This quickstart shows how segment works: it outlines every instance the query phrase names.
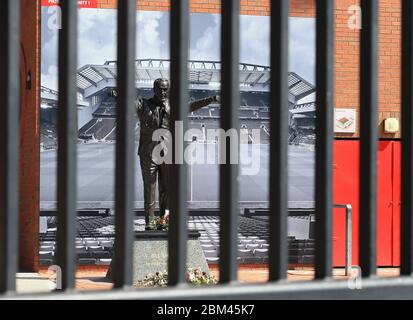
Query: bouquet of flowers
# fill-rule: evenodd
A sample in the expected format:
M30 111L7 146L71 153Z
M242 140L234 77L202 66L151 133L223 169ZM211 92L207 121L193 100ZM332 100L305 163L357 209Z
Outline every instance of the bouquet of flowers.
M164 216L164 217L155 218L155 224L156 230L167 231L168 231L169 227L169 218L168 216Z
M212 275L202 271L200 268L191 268L187 270L186 278L187 282L191 285L197 286L206 285L215 285L218 283L215 277ZM150 274L146 276L143 280L137 282L136 287L167 287L168 281L168 274L165 270L164 272L157 272L154 274Z
M144 279L137 282L136 286L139 287L167 287L168 281L168 274L165 270L164 272L156 272L155 274L151 274L147 275Z
M205 285L215 285L218 283L217 282L216 278L212 275L202 271L200 268L191 268L187 270L186 278L187 282L192 285L196 286Z

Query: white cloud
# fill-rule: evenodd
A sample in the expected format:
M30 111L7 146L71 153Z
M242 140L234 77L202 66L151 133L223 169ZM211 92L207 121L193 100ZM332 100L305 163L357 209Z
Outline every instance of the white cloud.
M48 74L50 66L56 67L58 62L57 58L58 42L58 30L52 30L48 28L44 25L42 28L41 54L41 63L42 73ZM48 16L42 16L43 20L47 20L43 18ZM47 22L42 22L45 24Z
M240 42L241 44L240 61L244 63L248 63L262 65L269 65L269 38L270 40L269 25L270 21L268 17L246 16L241 16L240 22L241 28L241 38Z
M290 18L290 39L289 43L290 49L290 61L289 70L295 72L307 80L313 83L315 82L315 19L311 18Z
M162 39L166 39L169 35L169 34L161 36L159 28L160 28L160 20L165 13L157 12L139 12L137 22L137 55L139 59L146 58L154 58L152 59L167 58L169 55L169 50L165 47L167 42Z
M117 54L116 42L117 32L117 19L116 10L106 9L81 9L79 12L78 35L78 66L81 67L87 64L102 64L109 60L117 60ZM137 18L137 56L140 58L167 58L169 55L169 50L165 49L167 41L163 40L167 38L170 34L160 35L160 21L165 13L157 12L139 12ZM42 85L49 87L53 89L57 89L57 70L58 32L54 30L50 30L43 26L42 32L42 72L41 77ZM42 12L46 18L47 11Z
M101 64L108 60L117 60L117 55L116 41L117 33L117 21L116 10L107 10L109 9L95 10L86 9L81 11L79 27L79 67L88 64ZM163 39L169 35L160 35L160 21L165 13L159 12L145 12L139 11L137 17L137 31L136 50L138 58L164 58L168 56L169 51L164 49L166 43Z
M47 72L42 72L41 75L41 85L46 87L57 91L58 89L58 76L57 71L58 73L58 68L54 65L52 65L48 68Z
M264 17L246 16L242 15L240 19L240 28L241 32L240 47L240 62L249 63L265 65L269 65L269 17ZM191 59L200 60L220 60L221 25L220 15L214 14L213 17L213 23L208 26L203 26L204 30L201 37L196 40L195 44L191 45L190 56ZM194 17L193 27L198 29L196 17Z
M289 71L293 71L314 84L315 52L315 19L309 18L289 18L289 30L290 34L289 39ZM241 47L240 62L262 65L270 65L270 17L246 16L241 16Z
M212 26L206 27L201 37L196 41L195 45L191 47L190 54L190 59L194 60L198 60L215 61L220 60L220 40L220 16L215 14L213 15L214 21Z
M78 44L79 51L78 56L78 63L79 67L89 64L102 64L108 60L116 60L116 47L115 42L117 31L117 23L116 10L102 9L84 9L79 11Z
M82 9L79 14L79 67L89 64L102 64L108 60L116 60L116 47L117 21L116 10L104 9ZM137 58L169 58L169 14L161 12L145 12L139 11L137 18ZM309 81L314 83L315 47L315 28L314 19L298 18L290 18L290 71L294 71ZM269 66L269 51L270 21L268 17L246 16L241 16L240 62ZM196 36L192 36L190 52L190 59L203 60L220 60L220 49L221 23L219 15L198 16L194 14L191 21L191 30ZM57 74L57 54L58 32L42 28L42 84L55 88L58 81L53 79Z

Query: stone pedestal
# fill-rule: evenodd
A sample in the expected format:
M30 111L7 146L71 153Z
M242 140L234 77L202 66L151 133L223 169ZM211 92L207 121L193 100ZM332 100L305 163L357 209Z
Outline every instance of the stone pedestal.
M168 233L164 231L147 231L143 232L137 232L135 236L133 265L134 283L145 278L146 275L158 272L163 272L168 270ZM188 232L187 251L187 268L199 268L205 272L209 271L205 257L199 241L200 232L194 231ZM111 281L111 275L112 263L107 274L107 279Z

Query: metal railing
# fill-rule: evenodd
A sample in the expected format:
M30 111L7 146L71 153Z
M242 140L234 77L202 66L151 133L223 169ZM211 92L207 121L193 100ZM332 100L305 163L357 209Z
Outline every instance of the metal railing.
M135 0L118 0L118 85L119 89L116 161L116 235L114 275L115 290L101 293L74 293L75 275L76 131L76 62L77 1L61 0L62 24L59 39L59 114L57 262L62 268L63 291L59 294L35 296L30 298L63 299L71 298L88 299L206 299L349 298L413 298L413 281L411 277L413 262L413 183L413 111L412 69L413 65L413 5L411 0L403 0L402 86L403 148L401 256L401 278L376 279L376 190L377 130L376 123L377 101L377 34L378 0L362 0L363 26L361 33L361 84L360 89L361 113L360 186L360 265L363 272L363 290L350 290L345 281L332 280L332 178L334 55L334 0L316 0L317 35L316 39L317 121L316 166L316 226L315 281L300 283L287 283L287 183L288 102L288 0L271 1L271 105L270 200L270 223L269 282L265 284L247 285L236 284L237 270L238 166L228 163L220 166L221 223L220 246L220 285L212 288L188 288L185 284L185 272L187 225L187 169L185 165L172 165L173 189L169 238L169 265L170 287L163 290L132 290L133 196L134 182L130 172L134 172L133 153L133 117L135 50ZM4 116L0 120L0 291L14 298L17 260L18 173L19 47L19 0L2 0L0 4L0 100ZM239 82L239 24L240 4L238 0L224 0L222 4L222 112L221 125L222 129L238 128ZM172 122L180 120L187 126L186 104L188 100L187 81L189 0L171 1L171 92ZM227 141L227 152L231 149Z
M338 204L333 206L336 208L345 209L346 215L346 246L345 253L346 251L345 264L345 275L347 276L351 276L352 266L352 206L348 204Z

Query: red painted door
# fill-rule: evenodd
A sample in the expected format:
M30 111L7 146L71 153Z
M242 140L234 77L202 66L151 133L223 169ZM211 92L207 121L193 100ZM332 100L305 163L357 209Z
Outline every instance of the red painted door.
M401 142L393 142L393 181L393 225L392 230L393 235L392 239L393 243L393 256L392 266L400 266L400 221L401 199Z
M359 142L351 140L336 140L334 143L334 154L333 165L334 179L333 183L334 187L333 192L334 204L352 204L352 218L353 222L352 231L352 256L353 264L357 264L358 254L358 225L359 203L358 199L359 189L358 177L359 167ZM345 247L346 243L345 222L345 213L343 209L335 209L333 219L333 266L345 266Z
M394 265L394 220L395 186L398 183L395 180L395 172L394 145L394 141L380 141L378 149L378 179L377 222L377 261L379 266L389 266ZM353 264L358 264L359 214L359 141L349 140L336 140L334 144L334 204L351 204L353 208L352 244L352 254ZM346 241L345 224L345 212L341 209L335 209L333 220L333 262L334 266L344 266L345 262L345 245Z
M393 261L392 253L393 243L393 192L394 184L393 169L394 165L393 152L394 141L380 141L378 148L378 170L377 181L378 185L377 194L377 264L380 266L391 266Z

